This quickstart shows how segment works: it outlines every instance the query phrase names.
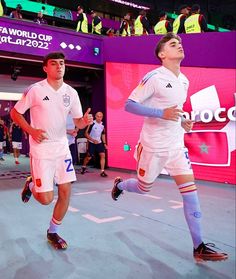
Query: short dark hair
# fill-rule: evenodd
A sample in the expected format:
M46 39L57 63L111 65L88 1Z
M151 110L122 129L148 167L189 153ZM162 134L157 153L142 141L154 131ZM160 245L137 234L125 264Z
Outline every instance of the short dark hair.
M180 42L182 41L180 37L178 35L171 32L170 32L165 35L159 40L155 49L155 53L156 57L162 61L159 57L158 55L159 53L162 49L165 43L166 43L172 39L176 39Z
M181 10L186 9L186 7L189 11L190 10L192 9L186 4L182 4L184 5L179 6L178 11L181 12Z
M165 12L167 11L163 11L163 10L159 12L159 18L163 17L168 14Z
M139 15L144 16L146 16L146 11L144 10L140 10Z
M61 52L52 52L48 54L43 58L43 66L46 66L48 61L48 60L53 59L61 59L65 60L65 55Z
M22 9L22 8L21 4L17 4L16 8Z
M194 4L191 8L192 13L193 12L197 12L196 11L200 10L200 5L196 4Z

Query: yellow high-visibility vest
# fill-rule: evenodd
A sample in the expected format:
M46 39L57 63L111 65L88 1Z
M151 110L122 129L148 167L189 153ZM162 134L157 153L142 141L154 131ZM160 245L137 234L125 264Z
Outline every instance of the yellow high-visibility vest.
M173 33L176 34L177 34L178 31L180 26L180 18L181 18L183 14L181 14L174 20L173 25Z
M130 36L131 35L130 26L128 22L126 21L128 25L127 30L123 29L122 34L121 32L121 36Z
M100 23L95 26L94 25L94 18L92 21L92 34L94 31L98 34L101 34L102 26L102 21L100 21Z
M0 0L0 16L3 16L4 13L3 8Z
M141 20L141 15L139 15L135 21L134 23L135 35L142 35L144 34L144 30ZM147 34L148 34L147 30L146 33Z
M197 14L194 14L192 15L186 19L184 24L185 28L185 32L188 33L201 33L201 27L199 23L199 16L201 15Z
M155 25L154 30L155 34L167 34L167 30L165 24L166 26L166 21L168 20L162 20L160 21Z
M80 31L80 27L81 27L81 31L84 33L88 33L88 21L87 17L85 13L83 13L83 19L82 23L81 21L78 22L76 30L77 32Z

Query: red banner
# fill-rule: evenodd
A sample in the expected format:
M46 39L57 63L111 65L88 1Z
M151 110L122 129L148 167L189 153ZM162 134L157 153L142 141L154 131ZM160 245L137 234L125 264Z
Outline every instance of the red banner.
M190 159L192 164L204 165L215 166L226 166L230 165L230 157L229 151L228 140L226 132L218 130L211 131L207 130L200 130L196 131L193 131L185 134L185 145L188 149Z

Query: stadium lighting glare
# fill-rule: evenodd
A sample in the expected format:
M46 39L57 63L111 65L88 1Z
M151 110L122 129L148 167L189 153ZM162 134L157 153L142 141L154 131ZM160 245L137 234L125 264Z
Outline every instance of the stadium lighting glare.
M148 10L151 8L146 6L140 5L135 3L122 0L109 0L109 1L117 3L128 6L130 6L130 7L144 10Z

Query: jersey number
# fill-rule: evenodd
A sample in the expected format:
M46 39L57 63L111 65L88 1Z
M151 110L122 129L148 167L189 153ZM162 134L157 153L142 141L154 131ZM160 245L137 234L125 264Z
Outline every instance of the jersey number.
M72 163L72 159L66 159L65 161L66 165L67 163L66 172L70 172L74 170L73 167Z

